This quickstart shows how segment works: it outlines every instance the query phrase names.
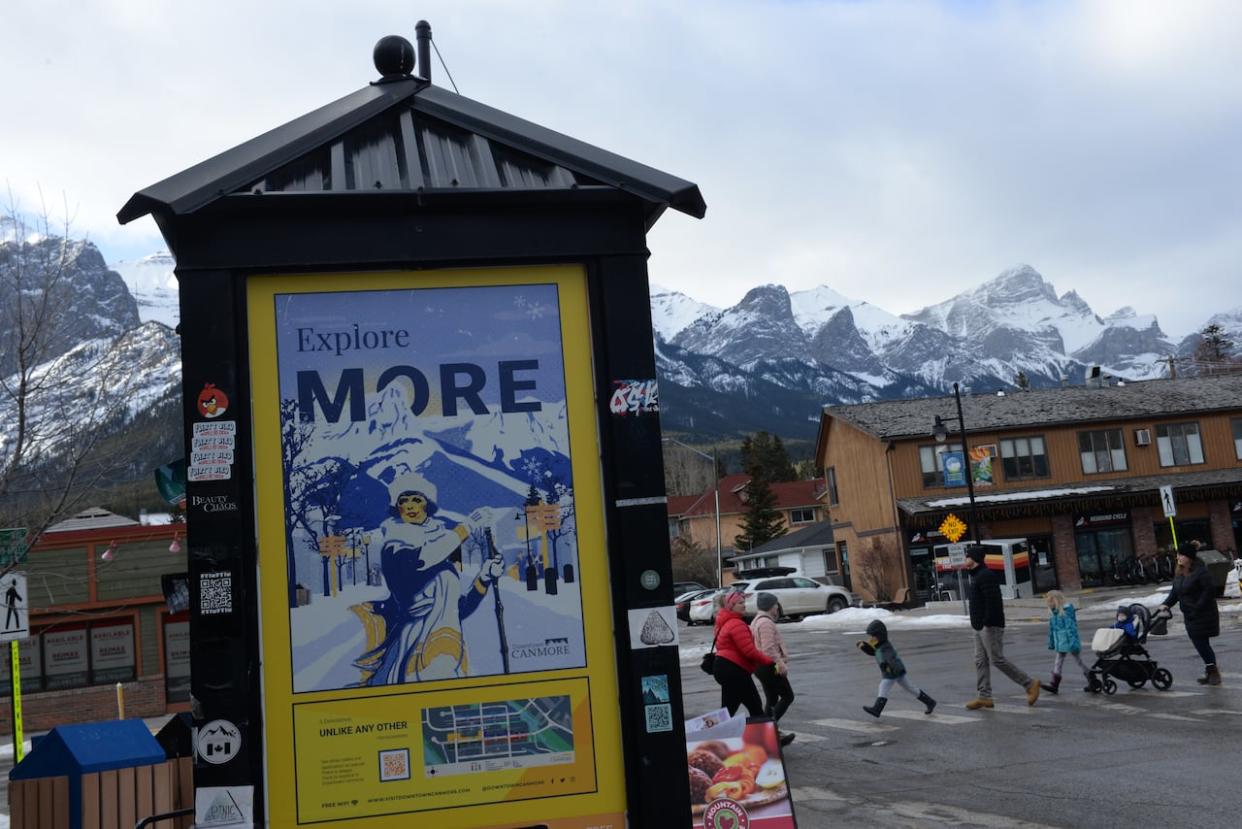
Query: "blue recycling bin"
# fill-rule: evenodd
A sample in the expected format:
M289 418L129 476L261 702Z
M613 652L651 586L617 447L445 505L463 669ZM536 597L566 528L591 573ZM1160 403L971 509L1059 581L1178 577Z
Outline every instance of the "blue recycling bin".
M70 809L69 829L82 829L82 776L89 773L163 763L167 753L140 718L59 726L32 745L31 751L9 773L10 780L26 780L65 776L69 777Z

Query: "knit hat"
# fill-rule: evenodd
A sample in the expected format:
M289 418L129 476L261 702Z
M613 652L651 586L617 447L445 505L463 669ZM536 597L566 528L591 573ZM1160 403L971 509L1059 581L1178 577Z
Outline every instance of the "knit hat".
M970 559L981 565L985 564L986 552L985 548L981 546L976 545L968 547L965 555Z
M1198 557L1199 547L1193 542L1188 542L1181 545L1180 546L1177 551L1179 555L1187 556L1187 558L1194 559Z
M779 603L776 596L767 592L762 592L757 595L757 606L760 611L768 611Z
M732 610L733 607L744 600L744 595L741 591L733 590L725 593L721 601L722 608L726 610Z

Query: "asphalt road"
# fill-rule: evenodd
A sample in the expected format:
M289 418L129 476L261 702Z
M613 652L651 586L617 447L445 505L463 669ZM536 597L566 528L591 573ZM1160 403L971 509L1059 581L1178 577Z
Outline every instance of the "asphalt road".
M792 656L790 675L797 697L781 725L799 735L785 754L800 829L824 827L1074 827L1097 826L1236 827L1242 824L1242 620L1234 615L1222 618L1222 636L1213 641L1226 677L1223 687L1207 688L1193 682L1203 668L1178 622L1166 637L1149 637L1151 657L1172 671L1175 681L1169 692L1123 688L1113 697L1085 694L1081 678L1068 673L1058 696L1043 694L1035 708L1028 707L1021 688L993 671L997 710L971 713L962 707L974 694L973 642L969 629L897 631L891 636L913 680L940 702L935 714L928 718L914 699L896 687L879 722L860 709L873 701L879 674L875 661L854 649L862 631L808 631L791 624L781 628ZM711 640L710 628L682 626L683 686L688 716L719 707L718 686L698 669L698 655ZM1046 679L1051 663L1043 624L1010 624L1005 651L1023 670ZM1082 619L1083 642L1109 619Z

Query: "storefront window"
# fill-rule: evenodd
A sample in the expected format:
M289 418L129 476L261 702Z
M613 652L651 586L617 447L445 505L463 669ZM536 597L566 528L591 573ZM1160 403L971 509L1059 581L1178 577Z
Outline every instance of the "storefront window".
M1075 517L1075 538L1081 582L1083 587L1093 587L1123 583L1117 576L1119 569L1134 557L1131 529L1128 511L1104 514L1080 515Z
M1210 525L1209 519L1175 519L1176 534L1178 545L1198 541L1203 547L1212 548ZM1173 535L1168 520L1154 523L1157 550L1161 553L1172 553L1176 552L1173 541Z
M1126 471L1127 465L1121 429L1079 432L1079 447L1083 472L1089 474L1118 471Z
M34 631L29 638L21 641L19 653L23 692L30 693L130 681L136 678L136 653L133 623L111 620L90 625L80 624L71 627L57 626Z
M190 640L188 614L184 613L165 617L163 631L165 670L166 698L168 702L188 702L190 698Z
M1164 424L1157 426L1157 447L1161 466L1176 466L1205 463L1198 423L1181 423L1179 424Z

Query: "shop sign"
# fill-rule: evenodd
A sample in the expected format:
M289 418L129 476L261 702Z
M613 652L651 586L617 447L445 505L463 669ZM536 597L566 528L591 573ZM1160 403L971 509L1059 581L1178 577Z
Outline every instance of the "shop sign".
M95 682L125 681L133 678L135 671L135 655L133 625L129 623L91 628L91 651Z
M43 634L44 656L44 670L48 690L84 685L87 683L89 667L88 654L87 629L81 629L51 631Z
M1120 511L1111 513L1087 514L1076 515L1074 525L1076 529L1091 529L1101 527L1115 527L1129 524L1130 517L1128 511Z

